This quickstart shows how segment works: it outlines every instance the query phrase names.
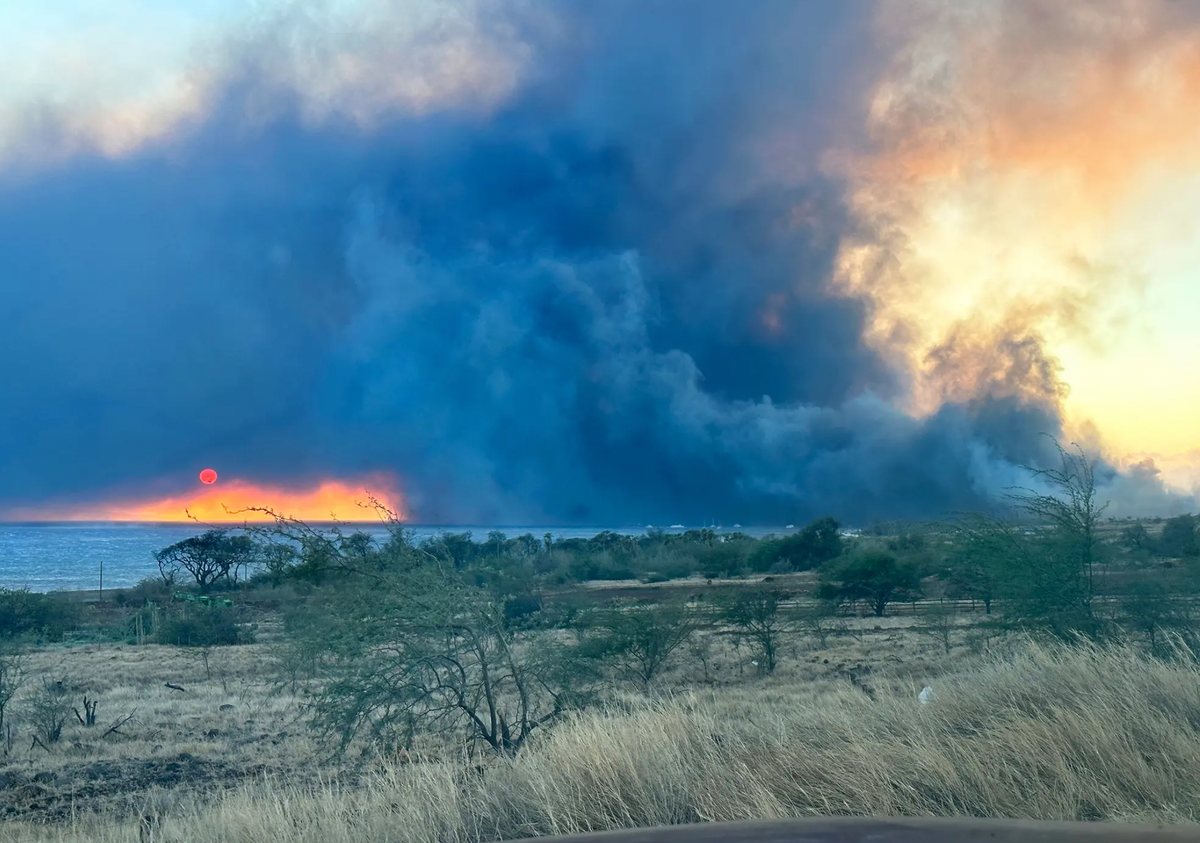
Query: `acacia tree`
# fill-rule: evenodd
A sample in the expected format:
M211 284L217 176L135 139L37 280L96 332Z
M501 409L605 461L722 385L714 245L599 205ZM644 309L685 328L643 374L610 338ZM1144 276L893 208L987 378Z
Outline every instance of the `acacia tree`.
M438 733L480 741L502 755L516 752L534 731L588 701L594 678L569 647L549 640L525 641L506 615L509 594L490 582L475 584L468 571L415 542L391 511L376 505L391 527L391 539L365 557L349 555L341 542L328 540L300 521L278 517L273 534L300 547L301 565L306 551L322 555L321 568L334 575L318 603L285 617L288 641L284 655L290 671L285 680L315 679L306 712L316 733L342 751L361 736L383 746L410 748L418 733Z
M648 693L656 679L666 670L678 650L691 639L698 626L696 614L681 600L660 603L614 608L597 614L590 621L591 632L585 639L584 652L593 662L611 668L619 676Z
M954 547L944 574L948 582L947 595L954 598L977 600L983 603L986 614L990 616L993 602L1000 594L1014 562L1026 555L1018 529L1009 521L983 514L968 514L959 518L953 525Z
M1123 529L1121 533L1122 544L1130 551L1139 552L1151 550L1154 543L1152 538L1144 525L1138 522Z
M182 571L191 576L202 591L206 591L214 584L223 579L229 579L232 571L235 579L237 570L252 563L256 557L256 545L249 536L230 536L225 530L209 530L202 534L188 538L157 551L154 556L162 578L169 583L174 583Z
M519 749L535 729L557 718L583 698L583 681L573 688L565 657L545 641L534 647L521 642L505 620L503 603L494 594L468 583L451 569L432 564L343 585L337 599L321 610L332 614L317 639L305 638L322 666L322 677L310 708L313 723L325 736L336 736L342 750L362 733L386 745L410 747L418 732L461 733L481 741L497 752L509 754ZM305 625L292 625L291 633L303 638Z
M1022 552L1014 556L1006 589L1011 595L1017 615L1022 620L1047 627L1061 635L1078 631L1093 634L1100 628L1094 613L1095 587L1095 567L1101 558L1100 519L1107 506L1098 502L1093 465L1077 444L1075 453L1069 453L1055 440L1060 461L1058 466L1047 469L1027 469L1033 478L1041 482L1044 489L1016 488L1008 496L1035 525L1030 536L1020 543Z
M846 631L846 623L839 613L840 603L835 599L828 598L818 599L815 605L801 612L799 618L800 623L805 630L816 639L820 647L825 647L831 635Z
M722 607L721 617L733 627L738 637L752 642L757 652L759 664L764 673L773 673L777 665L777 655L781 637L790 631L790 627L780 615L779 602L788 596L772 588L740 590L729 598Z
M946 599L942 598L926 613L921 623L917 627L918 631L936 639L943 647L947 655L951 654L953 635L956 629L956 612L952 604L947 603Z
M917 597L920 592L920 573L914 565L899 562L893 553L877 549L865 551L850 559L843 565L827 573L817 593L818 598L825 599L839 598L850 601L866 600L876 617L882 617L889 603Z

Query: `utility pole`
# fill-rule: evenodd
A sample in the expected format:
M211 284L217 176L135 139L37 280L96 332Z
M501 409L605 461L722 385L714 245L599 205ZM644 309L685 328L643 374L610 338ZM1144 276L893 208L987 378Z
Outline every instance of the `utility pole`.
M99 601L102 602L103 598L103 560L101 559L99 563Z

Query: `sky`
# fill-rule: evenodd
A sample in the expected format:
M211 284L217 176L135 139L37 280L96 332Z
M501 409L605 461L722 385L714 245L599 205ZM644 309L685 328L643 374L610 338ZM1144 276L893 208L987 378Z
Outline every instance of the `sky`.
M407 518L426 523L787 523L832 514L852 523L986 508L1056 458L1053 439L1081 444L1101 468L1102 495L1123 515L1193 511L1200 478L1200 213L1200 0L859 0L845 4L663 0L550 3L451 0L0 2L0 518L244 518L246 506L274 506L299 517L350 516L368 491ZM222 475L212 488L195 479L209 465Z

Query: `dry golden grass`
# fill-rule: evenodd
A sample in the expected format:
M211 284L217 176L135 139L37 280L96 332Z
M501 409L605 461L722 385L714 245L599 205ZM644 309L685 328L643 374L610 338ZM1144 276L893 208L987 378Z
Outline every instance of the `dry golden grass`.
M357 784L322 781L304 761L311 748L296 734L277 745L245 739L283 728L294 711L294 699L235 688L261 674L263 653L254 647L226 650L224 686L185 654L164 648L88 648L55 656L80 675L90 668L111 715L124 703L142 705L142 729L174 729L175 745L162 738L161 754L186 752L255 769L255 775L230 790L207 792L186 781L150 799L155 840L189 843L268 840L321 843L360 841L462 842L692 821L803 816L812 814L1010 817L1200 823L1200 668L1190 661L1156 662L1136 648L1050 647L1026 641L1010 642L983 658L959 648L948 659L927 641L868 619L862 640L839 637L826 652L787 657L779 675L763 679L735 676L739 656L719 647L729 685L683 688L656 702L627 697L605 710L585 712L543 735L515 760L493 760L481 768L454 760L377 765ZM137 841L138 822L114 808L47 826L13 822L0 828L0 841ZM141 737L85 749L88 758L134 756L156 745ZM221 704L259 706L250 726L231 728L216 708ZM870 662L873 696L846 680L846 666ZM932 681L938 697L928 706L917 702L919 688L947 664L950 670ZM61 759L27 757L17 763L68 768L70 751ZM200 740L195 736L224 723L229 736ZM160 687L167 678L189 688L189 697Z
M70 815L94 812L129 816L139 808L148 792L163 788L177 789L189 798L260 775L310 770L312 749L294 696L274 690L266 677L267 652L261 645L214 649L207 670L195 651L156 645L91 644L37 647L24 660L27 680L8 712L16 737L9 757L0 757L0 817L59 822ZM70 713L61 741L46 748L31 743L35 730L29 703L38 693L42 680L64 680L70 705L82 712L83 694L97 701L96 726L86 729ZM131 713L134 717L113 734L105 734L110 726ZM182 692L165 687L167 682L187 689Z
M268 673L269 656L265 645L212 648L206 667L199 651L160 645L89 644L84 646L35 648L25 659L30 680L24 689L26 695L36 692L39 678L62 679L76 690L71 700L77 707L84 691L99 700L96 730L81 730L75 722L68 734L83 747L83 757L127 757L136 746L116 735L103 742L93 739L110 723L127 712L136 712L136 721L122 731L149 746L178 752L181 744L194 744L195 752L227 758L239 748L254 744L248 737L266 737L280 730L297 731L298 699L274 688ZM166 687L167 682L185 688L182 692ZM35 755L44 761L61 755Z

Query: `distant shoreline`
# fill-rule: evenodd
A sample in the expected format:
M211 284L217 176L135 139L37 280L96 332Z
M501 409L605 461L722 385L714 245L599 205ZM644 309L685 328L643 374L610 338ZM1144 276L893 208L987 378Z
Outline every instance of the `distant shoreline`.
M0 586L46 593L57 591L91 591L100 584L100 566L102 562L104 590L132 587L144 579L159 575L152 555L164 547L213 528L251 535L260 530L270 533L272 524L209 524L190 522L74 521L0 522ZM449 534L471 533L475 541L482 541L494 530L512 538L529 534L540 540L549 532L556 541L588 539L605 532L638 537L660 532L668 536L709 529L719 536L741 532L759 539L769 534L787 535L796 528L731 525L693 526L674 522L665 525L565 527L558 525L401 524L404 530L418 540ZM337 527L345 536L360 531L383 543L391 525L381 522L310 522L310 528L325 533Z

